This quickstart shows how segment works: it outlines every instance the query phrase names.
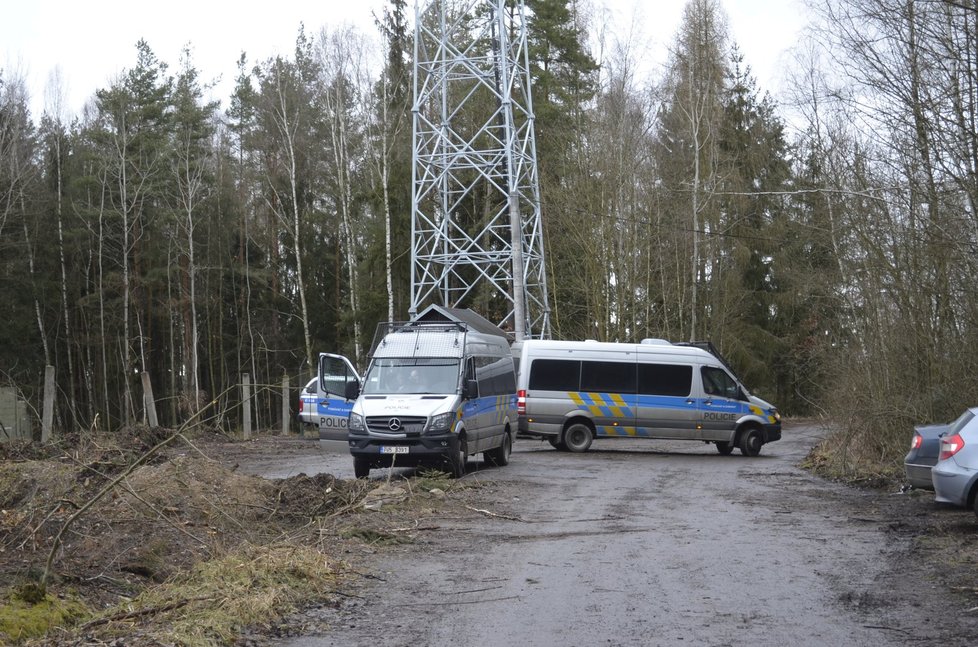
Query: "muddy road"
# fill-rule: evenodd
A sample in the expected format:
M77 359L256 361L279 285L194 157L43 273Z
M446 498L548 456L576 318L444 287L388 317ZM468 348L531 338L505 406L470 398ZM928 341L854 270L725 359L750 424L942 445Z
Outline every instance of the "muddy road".
M481 516L445 520L429 530L419 529L416 542L353 557L370 573L339 607L307 611L299 618L305 635L260 642L291 647L334 645L561 645L970 645L978 625L971 610L916 562L913 533L899 533L907 495L856 489L820 480L797 466L823 433L816 427L787 423L782 441L766 446L758 458L718 455L711 444L598 440L586 454L558 453L542 442L519 440L507 468L485 468L475 461L466 479L491 482ZM311 448L308 456L241 463L243 469L273 477L326 470L345 479L353 476L350 456L331 456ZM974 519L956 515L954 521L974 533ZM370 476L382 480L388 472L379 469Z

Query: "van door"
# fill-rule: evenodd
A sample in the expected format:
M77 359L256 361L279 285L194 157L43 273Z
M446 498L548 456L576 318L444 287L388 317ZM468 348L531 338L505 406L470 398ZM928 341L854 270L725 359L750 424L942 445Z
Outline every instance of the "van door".
M732 441L737 422L744 410L746 397L736 381L724 370L718 367L702 366L701 373L704 397L698 399L698 416L700 420L702 439L709 441Z
M467 398L462 402L462 416L465 427L469 452L477 453L483 449L486 420L485 401L481 392L481 383L480 392L476 398L475 394L469 393ZM464 366L463 385L474 379L478 383L477 358L467 357Z
M638 436L657 438L699 439L700 431L696 428L699 422L698 403L693 394L693 366L689 364L671 364L649 361L639 361L637 368L638 379L637 414L636 428Z
M355 385L355 391L359 392L360 380L357 372L352 363L344 356L325 353L321 353L319 360L319 378L317 399L319 416L319 431L320 441L325 441L326 448L348 450L347 435L347 427L349 414L355 400L346 397L350 385Z

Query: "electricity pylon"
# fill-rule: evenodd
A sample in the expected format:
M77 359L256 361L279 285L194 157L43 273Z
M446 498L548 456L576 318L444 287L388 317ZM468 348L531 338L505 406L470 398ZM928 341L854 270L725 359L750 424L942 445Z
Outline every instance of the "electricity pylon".
M447 307L466 306L476 300L488 300L497 312L506 312L495 323L511 326L516 339L550 337L550 321L544 256L524 3L518 0L425 0L415 5L414 74L413 108L411 316L431 301Z

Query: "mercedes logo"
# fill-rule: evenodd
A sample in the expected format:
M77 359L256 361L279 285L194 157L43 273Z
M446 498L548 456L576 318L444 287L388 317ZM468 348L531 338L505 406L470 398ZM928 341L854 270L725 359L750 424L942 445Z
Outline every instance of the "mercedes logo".
M388 427L391 431L397 431L401 429L401 422L398 418L394 417L389 420Z

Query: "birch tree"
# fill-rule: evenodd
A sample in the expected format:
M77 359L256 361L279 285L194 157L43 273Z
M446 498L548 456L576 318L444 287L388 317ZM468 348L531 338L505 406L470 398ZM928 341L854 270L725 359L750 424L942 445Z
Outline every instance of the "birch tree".
M181 71L176 81L174 97L172 173L176 190L176 203L181 213L182 229L186 243L185 254L186 297L184 343L184 373L187 381L183 388L193 404L192 414L202 407L198 352L200 345L197 281L196 231L201 202L205 199L211 185L208 165L214 128L212 120L217 105L213 103L204 103L196 69L191 63L189 50L184 49Z
M133 376L137 363L142 371L148 371L145 302L135 301L136 309L133 313L134 291L143 277L137 272L140 254L143 250L146 219L159 195L159 180L165 168L165 142L167 135L167 115L166 108L172 80L164 76L167 66L158 60L144 40L137 43L137 63L109 88L96 92L96 103L100 121L97 137L101 150L107 184L104 188L113 210L121 220L119 247L117 261L121 274L120 297L122 301L121 332L118 340L123 379L124 420L131 421L136 411L136 400L133 396ZM136 334L132 333L135 322Z
M270 61L259 72L260 91L259 108L261 122L268 127L264 159L267 165L266 186L267 190L266 205L285 227L292 245L295 263L294 291L298 301L303 343L304 358L308 366L315 366L310 329L310 311L308 306L303 233L306 229L308 194L310 179L310 153L314 150L315 138L316 101L310 92L316 76L310 42L301 30L297 40L295 63L278 57Z
M369 85L362 55L366 48L364 37L350 28L344 28L331 33L323 32L320 38L320 59L323 78L322 98L326 121L327 175L331 198L327 203L336 209L348 288L349 318L353 334L353 352L358 361L363 359L358 262L364 242L362 218L357 217L355 199L356 170L366 159L363 152L364 128L370 108L362 99L369 95Z
M686 269L689 281L679 281L680 290L688 293L688 310L685 316L689 341L697 339L703 326L699 321L701 302L700 288L716 278L711 272L715 267L703 250L704 234L716 234L718 226L715 192L721 179L719 165L719 130L722 118L727 39L725 19L716 0L690 0L685 6L663 89L665 103L659 137L660 165L676 207L687 213L690 261Z

